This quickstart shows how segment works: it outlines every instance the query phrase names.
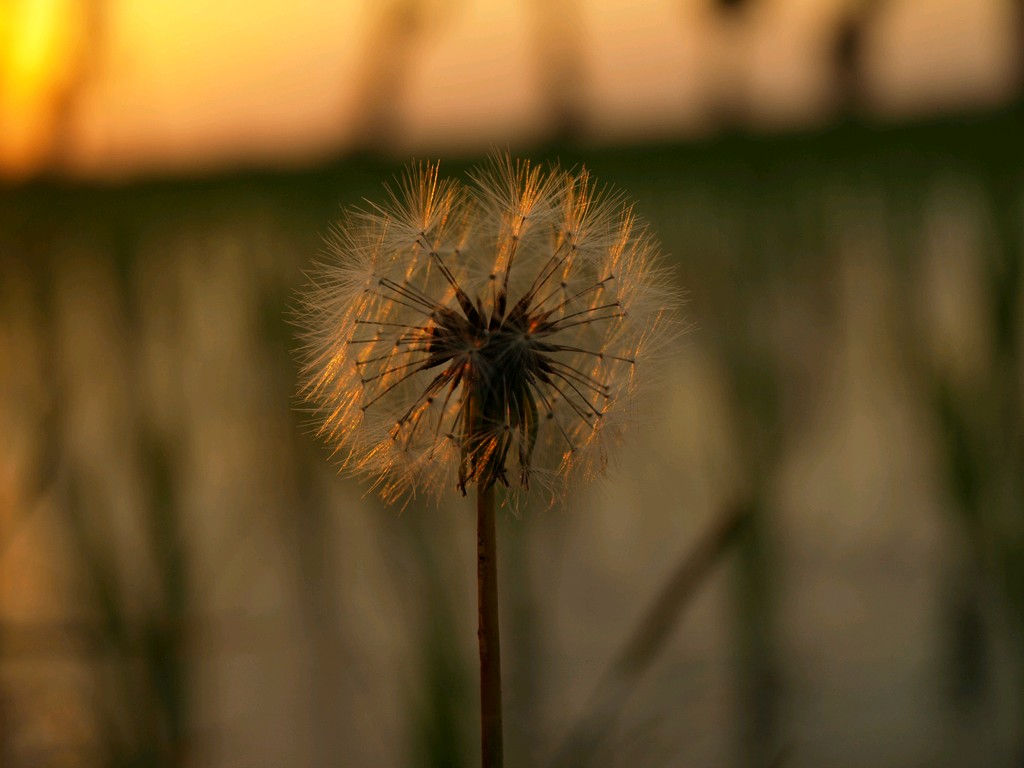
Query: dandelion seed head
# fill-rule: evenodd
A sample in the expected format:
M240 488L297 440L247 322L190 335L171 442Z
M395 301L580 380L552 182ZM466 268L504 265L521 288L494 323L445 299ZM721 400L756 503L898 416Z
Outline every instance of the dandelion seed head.
M630 422L645 381L638 364L657 360L676 333L676 297L655 240L637 221L623 196L596 189L586 171L571 173L501 156L471 175L468 186L440 178L437 164L412 166L383 204L348 213L328 237L328 259L314 268L301 300L302 353L301 395L313 410L319 434L335 451L344 469L369 476L385 501L499 484L513 502L527 488L552 502L574 483L605 471L610 449Z

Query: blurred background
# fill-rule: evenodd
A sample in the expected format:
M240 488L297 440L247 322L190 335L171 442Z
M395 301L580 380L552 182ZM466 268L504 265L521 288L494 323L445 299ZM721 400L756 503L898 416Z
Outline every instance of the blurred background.
M1024 5L1020 0L356 0L252 0L244 5L193 0L0 0L0 766L475 766L479 758L473 513L465 500L387 509L357 480L339 477L297 408L291 305L340 208L376 198L410 159L442 158L442 172L457 175L493 147L570 167L581 163L634 199L674 264L692 330L675 345L660 388L610 476L556 511L529 508L499 520L507 760L509 766L1022 766L1024 759Z

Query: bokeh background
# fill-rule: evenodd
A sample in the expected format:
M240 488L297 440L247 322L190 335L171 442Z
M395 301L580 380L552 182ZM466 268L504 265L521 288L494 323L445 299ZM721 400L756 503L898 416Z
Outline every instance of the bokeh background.
M341 207L376 198L410 159L442 158L442 172L459 174L493 147L569 167L582 163L634 199L673 262L691 327L665 362L664 382L611 474L559 510L530 509L499 519L507 753L509 766L1021 766L1024 752L1024 2L1002 0L254 0L245 4L144 0L0 0L0 766L473 766L478 762L474 517L467 501L387 509L356 479L339 477L297 407L291 304ZM662 638L619 663L631 637Z

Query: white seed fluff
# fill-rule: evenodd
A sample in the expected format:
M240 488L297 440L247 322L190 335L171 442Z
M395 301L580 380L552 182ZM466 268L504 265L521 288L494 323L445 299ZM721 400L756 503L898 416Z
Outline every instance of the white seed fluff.
M677 297L655 242L620 195L595 190L586 171L571 173L498 156L464 185L440 178L437 164L412 167L384 205L350 211L330 235L328 258L314 267L300 303L302 338L300 395L314 414L318 432L335 451L343 468L370 476L386 501L492 484L510 489L505 498L516 500L519 490L536 489L547 503L559 497L571 484L605 471L609 447L619 439L665 345L675 338Z

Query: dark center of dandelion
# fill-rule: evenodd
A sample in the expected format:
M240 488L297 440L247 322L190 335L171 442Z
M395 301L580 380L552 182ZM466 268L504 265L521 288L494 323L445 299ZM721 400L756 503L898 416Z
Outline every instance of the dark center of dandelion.
M476 482L485 488L497 482L509 485L508 467L514 455L520 469L520 482L526 487L541 420L553 421L571 453L575 448L569 431L556 415L556 403L568 417L595 427L610 396L609 387L596 377L596 367L587 372L568 360L590 357L599 363L605 359L603 351L559 342L555 335L569 328L623 317L619 302L592 301L593 295L601 293L610 276L574 293L567 293L565 282L554 290L545 287L562 261L555 255L533 285L511 308L506 300L507 280L494 295L493 308L488 316L479 297L474 303L435 254L436 262L455 292L458 308L441 306L414 286L384 278L378 283L381 297L424 314L428 322L400 326L406 329L395 341L394 350L367 358L356 365L380 365L380 369L372 376L362 367L364 385L373 382L379 387L363 405L364 411L418 372L441 368L391 429L391 439L409 446L435 403L441 404L433 423L434 440L454 440L460 452L458 488L465 494L468 483ZM578 309L580 297L591 299ZM356 321L370 326L371 320Z
M476 306L463 307L463 312L445 310L434 314L434 325L429 328L425 367L446 366L436 381L450 388L462 384L458 423L458 437L461 447L459 487L465 493L466 485L474 480L486 486L498 482L508 485L507 469L510 453L516 448L522 484L527 485L531 454L536 443L539 417L536 388L550 378L551 362L548 353L554 350L542 340L551 331L536 333L537 321L520 308L502 319L497 311L489 318L480 310L478 301Z

